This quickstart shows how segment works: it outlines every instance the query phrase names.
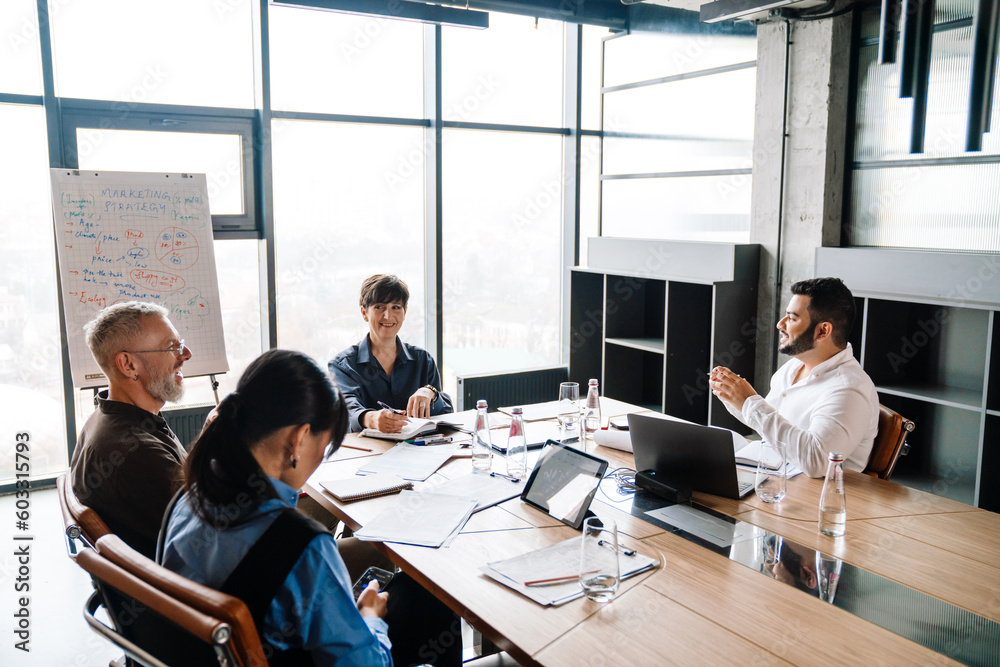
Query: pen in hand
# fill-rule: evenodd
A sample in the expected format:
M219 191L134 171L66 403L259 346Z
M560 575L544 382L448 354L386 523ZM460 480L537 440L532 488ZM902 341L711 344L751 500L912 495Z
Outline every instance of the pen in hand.
M377 401L378 405L383 408L398 415L405 416L406 412L403 410L398 410L391 407L385 403L381 401Z

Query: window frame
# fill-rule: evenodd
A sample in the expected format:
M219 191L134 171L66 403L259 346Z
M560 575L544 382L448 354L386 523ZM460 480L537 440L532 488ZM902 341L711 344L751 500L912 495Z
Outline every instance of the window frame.
M257 209L255 184L260 182L257 166L258 145L254 124L255 111L248 110L189 107L73 99L61 99L60 127L63 150L63 168L79 169L77 134L78 129L150 131L157 132L235 135L240 137L241 147L243 210L242 215L212 214L213 235L216 240L231 238L263 238L262 221Z

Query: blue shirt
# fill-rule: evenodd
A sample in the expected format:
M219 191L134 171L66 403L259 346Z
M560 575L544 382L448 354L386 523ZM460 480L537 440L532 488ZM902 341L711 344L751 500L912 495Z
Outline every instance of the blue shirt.
M371 666L392 665L386 621L370 615L362 618L356 606L348 573L332 535L324 534L314 538L293 567L265 616L263 633L278 649L301 648L309 651L316 665L341 667L347 665ZM162 565L190 579L216 589L220 588L250 549L284 509L295 505L299 493L279 480L269 478L281 499L268 499L225 529L218 529L200 520L192 511L185 495L179 500L169 520Z
M403 342L397 337L397 357L390 377L371 353L370 342L367 334L359 343L339 353L328 365L344 396L350 417L350 431L355 432L363 430L362 418L364 413L371 410L379 410L378 400L394 408L405 410L409 399L419 388L428 385L434 386L439 392L437 400L431 405L430 414L435 415L453 412L452 399L441 391L442 383L437 366L431 355L421 348Z

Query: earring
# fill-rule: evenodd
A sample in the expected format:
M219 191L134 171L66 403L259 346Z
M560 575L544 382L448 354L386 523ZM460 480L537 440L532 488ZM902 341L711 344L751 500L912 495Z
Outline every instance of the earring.
M294 456L291 460L291 466L293 469L297 468L297 464L298 458Z

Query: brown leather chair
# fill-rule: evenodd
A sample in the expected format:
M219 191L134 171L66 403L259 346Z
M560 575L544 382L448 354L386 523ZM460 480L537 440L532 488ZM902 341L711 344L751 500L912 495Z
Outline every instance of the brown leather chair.
M229 664L251 667L264 667L268 664L254 623L246 604L239 599L195 582L163 567L131 548L115 535L108 535L97 540L96 553L111 565L183 606L215 620L227 628L225 646L231 655ZM172 660L169 664L205 664L209 663L179 662Z
M230 626L222 620L192 608L130 573L90 548L82 548L77 555L76 562L92 576L96 590L87 603L84 616L94 630L123 649L133 662L150 667L186 665L192 666L247 665L238 660L233 649L233 636ZM100 621L95 614L102 605L113 622L113 627ZM267 665L265 661L254 664Z
M899 457L904 450L909 448L905 444L907 436L916 428L914 422L903 417L898 413L883 405L880 405L878 432L876 436L868 464L863 472L881 479L889 479Z
M82 504L76 496L72 489L72 483L66 473L56 479L59 499L65 527L67 551L71 558L76 558L81 542L86 546L94 546L101 537L110 534L108 526L93 509Z

